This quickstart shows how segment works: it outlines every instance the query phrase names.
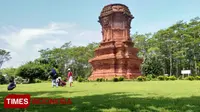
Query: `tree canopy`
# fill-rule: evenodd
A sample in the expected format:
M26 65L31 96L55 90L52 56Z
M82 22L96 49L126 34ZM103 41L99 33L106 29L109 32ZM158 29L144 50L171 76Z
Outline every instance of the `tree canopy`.
M179 21L176 23L165 29L162 29L153 34L149 33L145 34L140 34L136 32L135 34L131 35L131 37L134 43L134 47L138 48L139 50L138 56L144 59L144 61L142 65L141 70L144 75L152 74L157 75L163 75L165 74L174 75L178 78L181 74L181 70L186 69L190 69L194 75L200 75L200 18L197 17L190 20L189 22ZM94 57L94 51L99 45L99 43L90 43L86 46L72 46L71 42L67 42L59 48L55 48L49 49L50 48L40 50L40 57L32 62L19 67L16 73L17 74L24 77L30 77L35 78L46 79L45 75L53 66L57 70L59 75L63 76L67 75L66 68L71 68L75 76L75 78L79 77L86 78L91 75L91 66L88 62L88 60ZM10 59L10 52L0 49L0 64ZM33 74L33 70L37 70L37 74L35 71ZM28 72L22 73L22 71L30 71ZM15 73L11 72L5 71L8 73Z

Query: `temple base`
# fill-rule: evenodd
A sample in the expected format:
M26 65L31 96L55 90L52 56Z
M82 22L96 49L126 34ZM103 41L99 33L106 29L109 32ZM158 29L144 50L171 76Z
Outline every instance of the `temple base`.
M106 73L108 74L104 73L106 74L93 74L87 79L90 80L95 80L99 78L102 78L106 80L111 80L115 77L120 78L118 77L122 77L126 79L133 79L141 75L140 73Z

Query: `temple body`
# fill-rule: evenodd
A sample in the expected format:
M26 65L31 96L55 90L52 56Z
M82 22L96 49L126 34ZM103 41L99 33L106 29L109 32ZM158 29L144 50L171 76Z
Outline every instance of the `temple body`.
M92 66L92 73L90 77L89 76L89 80L95 80L98 78L111 79L114 77L123 77L127 79L131 79L140 75L141 75L140 68L141 62L142 64L142 59L138 58L137 56L138 50L137 48L133 48L134 45L130 37L131 22L134 17L131 14L127 6L126 6L122 4L112 4L104 7L99 17L99 21L102 27L102 34L103 38L101 43L100 44L99 49L98 47L95 51L95 56L93 59L89 60L89 64L90 62Z

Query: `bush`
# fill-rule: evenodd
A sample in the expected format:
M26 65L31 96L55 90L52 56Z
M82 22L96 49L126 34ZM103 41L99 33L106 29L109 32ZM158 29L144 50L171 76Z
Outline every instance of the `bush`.
M195 79L195 77L191 76L189 76L184 79L189 80L191 81Z
M200 80L200 76L196 76L195 79L196 80Z
M167 77L167 80L176 80L178 79L174 76L171 76Z
M83 82L83 78L82 77L78 77L77 81L78 79L78 82Z
M43 82L39 79L35 79L35 83L40 83Z
M166 80L168 79L164 76L160 76L156 77L158 78L158 80L164 81L162 80Z
M122 81L125 79L123 77L118 77L120 78L117 80Z
M152 74L150 74L146 76L146 79L149 81L154 79L155 77L156 79L156 76Z
M100 77L99 82L102 82L103 78L101 78Z
M26 64L19 67L16 72L16 75L24 78L29 78L29 83L33 83L34 81L34 79L41 77L41 76L46 74L45 71L44 67L42 66L44 65L34 63L32 62L28 62L30 63L26 63Z
M118 82L118 78L114 77L116 78L113 78L113 82Z
M103 78L97 78L96 81L98 82L102 82L106 80Z
M96 80L98 83L100 79L98 78Z
M0 75L0 84L8 84L9 82L8 78L7 80L3 75Z
M146 81L146 77L144 76L138 76L137 79L137 81Z

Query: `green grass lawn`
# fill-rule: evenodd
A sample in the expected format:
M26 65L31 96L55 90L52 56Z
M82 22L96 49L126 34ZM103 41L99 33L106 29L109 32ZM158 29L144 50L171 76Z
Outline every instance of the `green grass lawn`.
M119 111L128 112L200 112L200 81L159 81L137 82L130 81L128 82L87 82L81 83L75 82L71 88L67 84L67 87L52 88L50 83L26 84L18 84L16 88L12 91L7 92L7 85L0 85L0 111L5 112L57 112L70 112L68 111L77 112L87 112L85 111L94 112L98 112L102 111L109 112L115 112ZM10 93L19 93L21 94L28 93L32 95L31 97L38 97L59 98L63 97L67 99L71 97L72 105L31 105L27 110L19 109L3 109L3 97Z

